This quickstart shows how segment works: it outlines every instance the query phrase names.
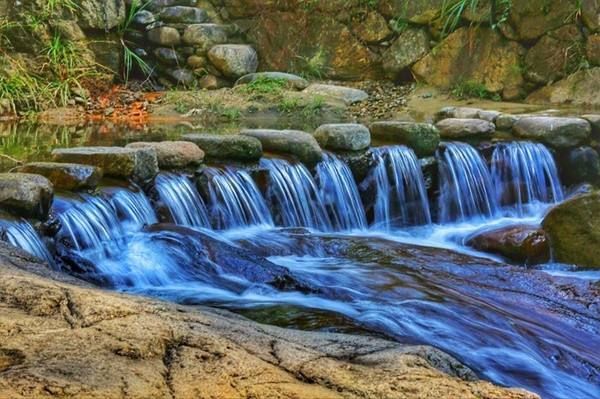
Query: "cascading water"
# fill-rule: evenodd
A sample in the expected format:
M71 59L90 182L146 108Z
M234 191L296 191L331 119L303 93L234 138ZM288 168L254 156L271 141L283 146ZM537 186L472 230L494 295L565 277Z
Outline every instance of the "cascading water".
M374 168L363 184L364 188L374 183L376 190L376 195L374 207L374 225L375 229L389 230L393 228L428 224L432 222L424 180L421 168L415 153L410 149L404 146L379 147L371 151L375 164Z
M7 242L14 246L23 250L52 265L54 265L54 260L48 249L33 227L28 222L4 222L0 221L0 230L4 230Z
M119 189L111 196L111 201L120 219L129 223L131 223L133 228L140 228L146 225L150 225L158 222L156 215L148 199L143 192L134 192L123 189Z
M358 189L351 171L348 165L332 154L326 153L323 161L318 164L317 169L317 175L319 190L319 195L323 204L325 205L332 218L333 228L338 231L359 230L364 230L367 226L367 222L365 212L361 200Z
M440 193L438 202L439 216L439 221L443 223L466 220L475 217L492 217L498 211L498 206L490 172L484 160L477 150L468 144L457 142L450 142L442 145L437 154L439 165Z
M208 212L205 204L198 192L189 179L185 176L173 174L160 174L155 181L155 186L161 200L168 209L174 222L179 225L194 227L210 227Z
M511 142L498 144L493 154L492 161L492 177L497 196L498 203L502 206L509 207L519 215L524 215L527 211L528 206L538 203L551 203L563 200L564 196L557 169L553 156L543 144L528 142Z
M263 197L251 176L246 171L229 169L222 170L214 168L209 168L204 171L209 178L208 188L210 197L209 209L216 229L227 229L258 225L273 226L274 224L265 201Z
M125 235L125 231L118 218L112 203L103 198L86 195L83 202L78 204L59 215L61 226L60 237L67 237L79 253L85 252L88 259L93 260L99 260L118 252L122 246Z
M275 215L279 216L279 224L288 227L301 227L312 228L324 231L332 231L332 223L328 216L327 211L320 197L318 188L312 176L305 166L301 164L292 164L282 159L262 159L261 166L269 170L270 183L268 196L275 210Z

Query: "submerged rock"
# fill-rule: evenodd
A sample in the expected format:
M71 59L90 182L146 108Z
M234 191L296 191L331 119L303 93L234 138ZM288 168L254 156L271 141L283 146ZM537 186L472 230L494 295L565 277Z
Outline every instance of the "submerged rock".
M259 73L254 73L243 76L237 80L235 84L236 86L250 83L258 79L271 79L284 80L289 89L290 88L297 90L304 90L309 86L309 82L305 79L299 76L293 74L278 72L257 72Z
M467 240L467 245L481 251L497 254L507 258L513 261L530 265L544 263L550 261L550 247L547 236L543 230L535 226L520 225L504 227L479 233Z
M369 130L366 126L359 124L327 124L321 126L314 132L314 136L319 144L324 148L332 150L340 150L357 151L365 149L369 147L371 143L371 135Z
M217 45L210 49L208 56L212 64L227 77L232 78L238 78L247 74L256 72L258 65L258 56L256 52L251 46L245 45L239 45L230 44L226 45Z
M493 123L480 119L469 119L447 118L436 123L436 128L439 130L441 138L447 139L470 138L488 138L495 133L495 126Z
M591 133L591 126L586 120L579 118L543 117L532 116L520 118L513 126L513 132L519 137L542 142L556 148L563 148L574 147L581 144L587 140Z
M569 263L584 267L600 267L600 192L595 192L588 194L584 194L568 200L552 209L545 218L543 222L543 228L549 236L554 258L557 262Z
M23 173L28 173L41 175L47 178L52 183L55 188L68 190L93 189L97 187L103 175L102 169L93 166L80 164L47 162L33 162L18 168L17 171Z
M200 147L205 153L208 158L241 161L257 161L263 156L263 149L261 143L258 139L241 135L226 135L199 133L185 134L180 139L194 143Z
M311 166L315 165L322 160L323 153L316 139L310 134L306 132L294 130L279 130L257 129L248 129L241 132L242 135L252 137L258 139L262 144L263 149L267 151L294 155L301 162Z
M25 173L2 173L0 176L0 208L4 209L19 216L44 220L47 218L53 199L54 193L52 183L46 178L40 175Z
M132 148L136 149L143 148L152 148L156 151L158 162L160 168L170 169L183 168L187 166L200 164L204 159L205 153L195 144L188 141L165 141L163 142L137 142L128 144L125 148Z
M363 101L369 97L367 93L362 90L343 86L320 84L310 84L303 92L314 95L318 95L327 97L341 101L348 105Z
M440 134L435 125L424 123L389 121L383 121L381 122L376 122L370 125L372 137L377 140L381 140L395 144L405 145L414 150L417 156L421 157L433 155L437 149L440 142Z
M60 149L53 150L52 155L56 162L78 163L100 167L106 176L144 181L152 179L158 172L158 163L156 151L150 148L139 149L116 147L78 147L80 148Z

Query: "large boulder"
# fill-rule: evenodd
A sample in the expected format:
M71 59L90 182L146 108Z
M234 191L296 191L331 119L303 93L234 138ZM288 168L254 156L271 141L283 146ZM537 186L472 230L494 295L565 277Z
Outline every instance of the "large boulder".
M566 78L559 81L551 85L546 86L534 92L527 97L526 101L530 103L539 104L547 104L566 105L590 107L596 107L600 106L600 96L597 95L600 91L600 67L596 67L589 69L581 70L570 75Z
M306 93L317 96L322 96L337 100L349 105L359 102L364 101L369 97L367 93L362 90L338 85L320 84L315 83L308 86L304 91Z
M54 193L52 183L46 178L40 175L24 173L2 173L0 176L0 209L4 209L19 216L44 220L47 218L52 202Z
M470 119L448 118L449 119L444 119L436 123L436 127L439 131L441 138L446 139L471 138L488 138L494 134L495 130L495 125L492 123L482 119Z
M151 148L155 150L157 155L158 164L160 168L169 169L183 168L187 166L200 164L204 159L205 153L195 144L188 141L166 141L162 142L137 142L128 144L125 148L132 148L136 149L143 148Z
M468 245L478 250L500 255L514 261L530 265L548 262L550 258L550 248L547 236L543 230L536 226L519 225L499 228L478 233L466 241Z
M405 145L411 148L420 157L424 157L433 155L437 149L440 142L440 134L437 128L431 124L423 123L392 121L384 121L380 122L376 122L370 125L371 133L373 139L391 143Z
M83 0L76 3L76 11L80 27L87 30L91 29L96 30L108 31L124 23L127 17L126 0L115 0L111 1L97 0Z
M362 41L371 44L379 43L392 35L392 32L386 20L382 15L375 11L372 10L365 14L354 16L351 24L352 30L357 37Z
M193 46L201 51L207 51L215 45L226 43L228 39L228 29L226 26L215 24L194 24L188 26L184 31L182 39L184 44L191 46Z
M464 83L479 84L489 92L501 94L505 99L514 99L520 96L522 86L524 82L521 72L515 66L519 65L524 49L520 44L505 39L497 32L488 28L459 28L442 41L436 48L412 67L413 72L418 81L442 88L449 88Z
M574 185L582 183L589 183L596 184L600 183L600 157L597 151L591 147L587 146L582 146L569 151L561 165L563 179L563 183L567 185Z
M310 134L306 132L293 130L278 130L256 129L248 129L242 131L240 134L258 139L262 144L264 150L276 153L280 153L293 155L301 162L310 166L313 166L322 160L323 154L321 149L315 138Z
M581 195L568 200L552 209L543 221L543 228L549 236L555 261L573 264L585 267L600 267L600 191L587 194Z
M513 125L513 132L519 137L541 142L556 148L565 148L578 146L583 143L590 137L591 131L590 123L581 118L567 118L538 116L522 117Z
M525 41L529 41L540 37L546 33L556 29L564 25L575 16L578 6L578 0L529 0L527 1L512 1L508 23L509 22L515 33L515 39Z
M524 61L524 65L525 77L532 82L539 84L544 84L558 80L565 76L571 71L579 67L580 59L583 54L583 37L578 26L574 24L570 24L562 27L545 35L528 51Z
M365 149L369 147L371 142L371 135L369 130L366 126L359 124L328 124L320 126L315 132L314 136L321 147L332 150L351 151L356 151Z
M580 8L581 18L584 24L590 31L594 32L598 32L600 29L600 0L581 0L579 4L580 4Z
M404 19L413 23L427 25L438 18L440 17L441 11L447 0L421 0L417 1L395 0L378 1L378 8L381 13L389 18L397 18L401 16Z
M224 135L200 133L185 134L180 139L194 143L202 149L208 158L241 161L246 162L257 161L263 156L263 149L260 141L256 138L239 135Z
M41 175L45 177L52 183L55 188L67 190L92 189L97 187L103 175L102 169L93 166L80 164L68 163L42 162L33 162L17 168L17 172Z
M397 79L406 69L425 56L430 51L430 39L425 29L415 28L410 28L402 32L389 48L383 54L383 67L388 78L393 79Z
M158 163L156 151L150 148L137 149L117 147L78 147L80 148L58 149L53 150L52 155L54 160L58 162L77 163L95 166L101 168L106 176L144 181L152 179L158 172Z
M238 78L247 74L256 72L258 65L258 57L256 52L251 46L245 45L240 45L229 44L225 45L217 45L210 49L208 56L212 64L226 76L230 78Z
M305 79L297 75L287 73L279 72L258 72L245 75L238 79L235 84L236 86L241 85L252 83L254 81L262 79L271 79L275 80L284 81L287 87L291 89L298 90L304 90L309 86L309 82Z

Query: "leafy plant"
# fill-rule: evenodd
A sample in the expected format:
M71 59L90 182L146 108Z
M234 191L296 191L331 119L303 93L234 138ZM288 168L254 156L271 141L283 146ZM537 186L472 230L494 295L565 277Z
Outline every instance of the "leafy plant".
M279 94L283 90L287 83L285 79L265 77L261 76L242 87L242 91L248 94Z
M451 95L457 98L462 99L472 98L487 99L495 101L500 101L501 99L500 94L489 91L484 84L474 81L463 81L453 86L450 90Z
M300 70L300 74L308 78L313 78L322 79L326 73L327 57L325 51L320 47L315 54L311 57L306 57L298 56L301 63Z
M133 50L130 42L126 40L126 34L131 30L131 26L137 13L145 9L149 5L150 1L132 0L128 10L128 12L124 21L118 28L118 32L120 37L120 41L123 51L123 67L122 76L124 81L128 82L131 75L135 67L138 67L141 72L146 76L150 76L154 69Z

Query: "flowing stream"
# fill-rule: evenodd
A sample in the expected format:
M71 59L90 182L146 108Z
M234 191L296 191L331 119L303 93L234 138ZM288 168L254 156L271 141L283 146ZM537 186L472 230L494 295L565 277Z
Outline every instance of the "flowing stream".
M204 169L200 181L180 174L160 174L147 193L137 190L106 188L98 196L82 195L69 206L55 208L62 226L57 236L57 265L78 276L115 289L191 304L209 304L261 315L260 321L273 322L274 315L295 309L314 321L314 328L327 328L339 314L359 329L378 333L403 342L433 345L453 354L483 377L500 384L527 388L549 398L597 398L600 370L600 320L593 292L599 274L525 269L465 248L464 239L484 227L524 223L537 224L551 205L565 198L551 153L540 144L526 143L500 143L494 152L490 167L474 147L460 143L445 143L438 154L440 182L436 213L430 210L423 174L415 154L403 146L377 148L372 151L372 168L365 181L356 183L348 166L331 153L312 172L304 166L281 159L263 159L260 166L268 175L265 186L257 184L249 172L229 167ZM10 243L53 263L53 255L27 222L5 222L0 226ZM366 189L375 194L372 216L368 216L363 205Z

